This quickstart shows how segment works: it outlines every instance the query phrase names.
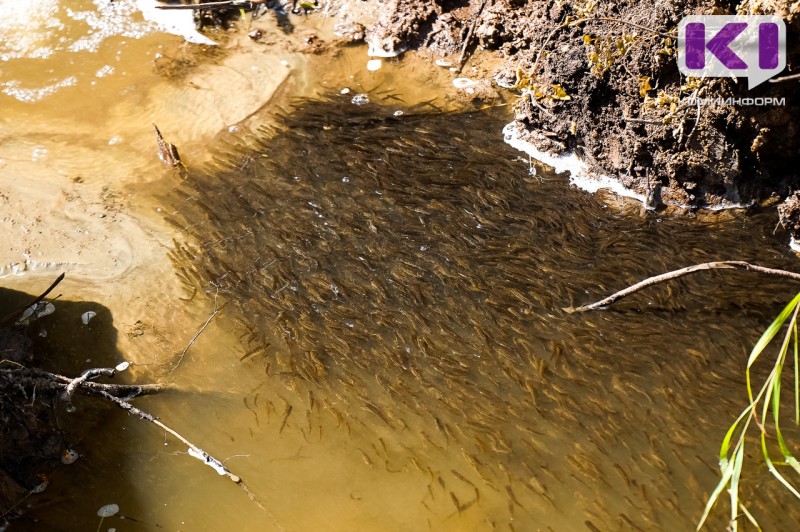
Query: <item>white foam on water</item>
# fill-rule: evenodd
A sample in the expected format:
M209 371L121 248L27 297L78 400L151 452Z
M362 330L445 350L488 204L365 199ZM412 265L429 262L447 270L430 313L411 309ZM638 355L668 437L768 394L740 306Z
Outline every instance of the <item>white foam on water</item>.
M46 58L54 54L53 41L55 35L65 27L59 15L59 4L51 0L30 0L23 2L16 0L0 0L0 18L3 22L0 26L0 61L7 61L13 59L25 57L32 58Z
M213 45L217 45L217 43L197 31L194 20L193 14L191 10L166 10L157 8L161 4L155 0L137 0L137 5L144 19L155 23L161 31L182 37L188 42L198 44Z
M504 141L514 148L528 154L535 159L554 168L557 173L569 172L570 176L569 180L570 184L580 189L594 194L601 189L609 190L619 196L631 198L640 201L648 208L646 196L636 192L624 186L619 180L607 175L591 171L588 166L577 154L570 152L560 155L553 154L539 150L531 143L522 139L520 135L518 126L513 122L506 125L503 129ZM746 204L723 199L718 205L703 207L707 210L714 211L749 208L753 203Z
M594 193L601 189L608 189L620 196L632 198L646 204L645 196L625 187L617 180L609 176L590 171L588 165L575 154L570 152L561 155L557 155L539 150L532 144L522 139L515 124L512 122L503 128L504 141L514 148L528 154L535 159L552 167L558 173L569 172L570 176L569 181L571 185L588 192Z

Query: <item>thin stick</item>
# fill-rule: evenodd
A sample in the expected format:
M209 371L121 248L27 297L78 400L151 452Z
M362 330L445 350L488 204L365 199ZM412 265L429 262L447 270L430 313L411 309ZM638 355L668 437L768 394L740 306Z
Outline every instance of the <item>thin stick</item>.
M224 9L238 8L251 7L251 4L258 4L263 2L240 0L226 0L228 1L207 2L196 4L159 5L155 7L158 9L167 10L201 10Z
M62 400L64 400L71 405L73 396L78 387L89 379L104 375L109 377L113 377L117 371L113 368L94 368L85 371L78 377L70 381L62 395Z
M249 499L270 516L276 528L280 530L285 530L260 502L240 477L234 473L221 462L152 415L134 406L129 402L116 396L120 389L137 391L161 389L161 385L143 385L139 386L99 384L85 379L99 375L113 375L116 370L112 368L96 368L85 371L80 377L73 379L64 376L35 369L24 368L12 370L0 370L0 373L6 373L18 375L25 379L43 384L47 387L66 390L73 393L78 389L90 394L105 398L124 410L154 424L173 436L189 448L189 455L200 460L219 474L227 477L245 491Z
M663 37L672 38L676 37L675 33L671 32L664 32L642 25L622 19L610 17L590 17L588 18L580 19L573 22L572 24L579 22L590 21L596 20L597 21L602 21L615 22L631 26Z
M173 436L189 448L189 454L213 469L221 476L225 476L244 490L250 500L256 504L261 510L269 513L273 519L273 523L281 529L283 529L274 519L270 512L262 505L244 482L241 477L232 472L220 461L184 437L179 433L150 414L134 406L130 403L104 391L99 391L98 394L112 402L124 410L154 424L160 428Z
M771 79L768 81L771 83L776 83L788 81L793 80L800 80L800 73L796 74L794 74L780 77Z
M114 403L124 410L156 425L170 434L189 447L198 458L221 475L227 476L229 479L238 484L242 482L241 478L230 471L218 460L188 440L176 431L165 424L150 414L134 406L128 402L104 391L100 391L99 395Z
M17 316L23 311L41 302L65 277L65 273L61 273L58 277L50 286L50 287L29 304L26 305L8 315L0 322L0 326L4 325L9 321Z
M489 0L483 0L480 5L469 29L461 49L458 62L458 72L460 73L466 61L466 52L472 38L476 26L488 1Z
M27 367L20 365L20 369L0 369L0 374L9 375L22 384L30 384L43 389L54 389L65 390L74 379L65 376ZM174 385L168 384L143 384L139 385L99 383L90 381L80 382L79 390L89 395L97 395L97 391L104 391L113 395L129 397L154 394L163 391L176 389ZM109 368L103 368L104 372L112 370Z
M214 297L214 307L212 312L204 324L183 350L177 362L170 371L168 375L170 377L181 363L190 348L209 325L213 318L218 314L220 310L217 303L219 288L217 287Z
M568 307L563 309L569 313L582 312L604 308L629 295L651 286L667 281L676 279L686 275L701 271L716 269L731 269L749 271L788 278L800 281L800 273L754 265L743 261L720 261L699 264L683 268L645 279L592 304L575 307Z
M665 123L662 121L655 120L649 119L635 118L631 117L623 116L623 120L628 122L639 123L654 125L662 125Z

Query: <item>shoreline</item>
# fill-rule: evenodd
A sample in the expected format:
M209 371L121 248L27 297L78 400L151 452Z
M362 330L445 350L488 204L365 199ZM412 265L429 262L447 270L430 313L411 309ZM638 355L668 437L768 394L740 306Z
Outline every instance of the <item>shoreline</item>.
M577 154L570 152L559 154L541 151L532 143L523 139L517 123L512 122L503 127L503 140L512 147L553 168L556 173L569 173L569 181L572 186L591 194L604 190L610 191L618 197L632 199L639 202L648 210L656 210L653 206L648 204L646 196L628 188L621 182L622 176L616 178L600 173L592 172L588 163L580 158ZM696 207L710 212L729 210L743 210L753 206L753 201L748 205L725 200L716 205ZM665 206L679 209L690 210L695 208L687 205L666 203Z

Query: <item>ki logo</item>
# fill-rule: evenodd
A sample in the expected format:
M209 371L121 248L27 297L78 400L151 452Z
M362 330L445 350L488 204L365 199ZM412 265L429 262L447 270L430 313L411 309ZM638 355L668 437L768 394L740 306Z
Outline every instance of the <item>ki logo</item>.
M780 17L772 16L725 16L689 16L682 19L678 27L678 68L684 75L696 77L747 77L749 90L773 77L786 67L786 25Z

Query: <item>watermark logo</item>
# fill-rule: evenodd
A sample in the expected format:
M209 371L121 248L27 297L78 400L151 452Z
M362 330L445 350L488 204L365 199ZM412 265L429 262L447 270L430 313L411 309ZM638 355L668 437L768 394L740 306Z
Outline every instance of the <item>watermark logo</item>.
M679 69L684 75L696 77L747 77L749 90L773 77L786 67L786 26L782 19L776 16L725 16L690 16L682 18L678 27L678 61Z

